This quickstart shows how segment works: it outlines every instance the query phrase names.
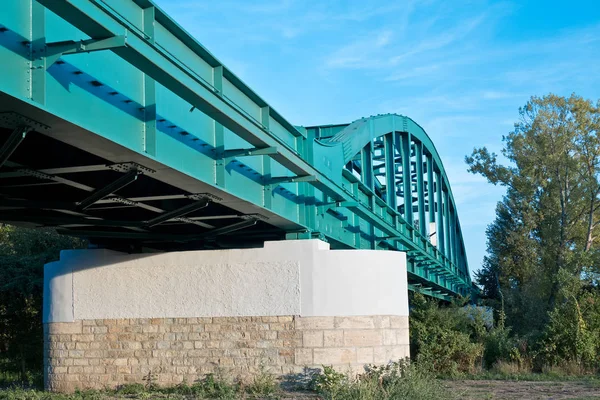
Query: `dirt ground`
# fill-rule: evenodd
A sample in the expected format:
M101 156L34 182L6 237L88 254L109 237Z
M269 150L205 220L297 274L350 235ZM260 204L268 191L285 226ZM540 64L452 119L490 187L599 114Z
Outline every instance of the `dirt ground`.
M600 399L600 385L587 382L547 382L513 381L475 380L466 380L462 381L446 381L444 384L461 398L467 400L477 400L492 399L496 400L537 399L550 399L554 400L563 399Z

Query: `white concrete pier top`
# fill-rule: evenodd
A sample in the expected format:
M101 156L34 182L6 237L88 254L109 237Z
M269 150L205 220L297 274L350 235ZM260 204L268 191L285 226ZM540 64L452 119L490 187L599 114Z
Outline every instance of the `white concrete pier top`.
M71 250L61 252L60 261L45 265L44 302L44 322L71 322L78 320L133 318L174 318L295 315L306 317L319 316L408 315L406 255L400 252L368 250L330 250L328 244L319 240L295 240L289 241L266 242L264 248L175 252L131 255L107 250Z

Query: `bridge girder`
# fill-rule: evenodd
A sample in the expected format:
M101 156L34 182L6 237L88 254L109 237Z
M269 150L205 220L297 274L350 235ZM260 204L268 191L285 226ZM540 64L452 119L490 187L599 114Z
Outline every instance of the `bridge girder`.
M27 66L28 76L11 67L0 79L0 112L10 115L1 126L0 145L5 161L0 173L0 208L11 211L0 213L1 220L59 227L66 233L99 240L111 236L121 241L128 238L145 246L198 240L200 246L216 237L232 237L241 231L248 237L322 237L335 248L387 249L408 252L410 279L440 293L469 294L471 285L455 203L440 157L426 133L408 117L396 115L374 116L348 124L304 128L293 126L149 0L116 3L114 9L94 0L33 0L32 10L16 1L13 8L27 17L1 21L0 55L10 66ZM72 153L71 163L59 162L58 154L46 154L36 160L26 153L32 148L47 145L49 140L57 153ZM145 169L141 173L109 168L127 161ZM206 203L189 196L204 192L223 200ZM49 40L50 26L53 34L60 33L61 41ZM12 84L27 79L27 90ZM48 185L60 189L52 193L42 190ZM31 131L26 137L16 129ZM128 18L132 11L142 18ZM243 221L229 223L232 217Z

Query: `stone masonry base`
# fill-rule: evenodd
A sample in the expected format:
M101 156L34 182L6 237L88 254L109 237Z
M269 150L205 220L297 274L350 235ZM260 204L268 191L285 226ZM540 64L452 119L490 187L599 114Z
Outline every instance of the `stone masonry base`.
M248 380L263 366L268 372L280 376L301 372L304 366L317 367L330 364L340 371L360 371L365 364L382 364L409 356L408 316L303 317L293 316L259 317L172 318L84 320L66 323L45 323L45 378L46 388L53 391L70 392L76 389L115 387L123 384L152 382L165 386L186 382L191 383L210 373L221 373L232 378Z

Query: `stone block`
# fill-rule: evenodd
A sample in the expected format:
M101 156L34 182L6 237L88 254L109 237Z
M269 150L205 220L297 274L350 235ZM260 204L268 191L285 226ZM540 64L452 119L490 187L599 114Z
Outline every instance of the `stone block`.
M83 325L82 326L82 321L76 321L74 322L61 322L47 323L47 328L48 334L52 335L57 334L81 334Z
M387 355L385 347L374 347L373 350L373 363L378 364L385 364L389 362L390 360Z
M349 317L335 317L335 328L342 329L374 329L375 325L373 317L367 316L353 316Z
M76 383L79 388L111 387L128 382L144 383L143 378L152 372L159 384L174 385L186 377L195 377L191 382L207 373L221 372L242 379L251 379L262 364L275 374L299 370L304 366L332 365L341 372L347 372L351 369L362 370L363 364L384 363L408 356L408 327L406 318L389 316L357 317L318 317L270 316L266 317L180 318L137 319L87 321L74 325L90 329L89 333L67 333L59 328L50 333L51 327L47 327L45 341L49 379L47 388L57 387L52 382ZM392 324L406 328L391 328ZM74 332L69 325L66 331Z
M351 346L361 347L378 346L382 345L382 336L381 331L377 330L344 330L344 346L353 347Z
M323 331L319 330L313 331L304 331L302 335L302 343L303 347L323 347Z
M396 332L397 344L402 345L409 345L410 336L408 327L405 329L397 329Z
M296 366L297 365L312 365L313 363L313 350L311 349L295 349L295 354L294 358Z
M397 329L408 329L409 327L409 321L408 316L390 316L391 326L392 328Z
M388 329L384 329L381 331L383 335L383 345L396 345L397 341L397 332L396 330Z
M369 347L365 347L367 348L357 348L357 362L363 364L369 364L373 363L373 348Z
M349 364L357 362L356 353L356 348L313 348L314 364L325 365L342 365Z
M303 330L315 330L334 329L334 317L300 317L295 320L296 325L296 329Z
M324 333L324 347L342 347L344 344L344 334L343 330L325 330Z
M408 358L410 357L410 346L408 345L403 345L399 346L395 346L390 349L390 358L395 361L398 360Z

